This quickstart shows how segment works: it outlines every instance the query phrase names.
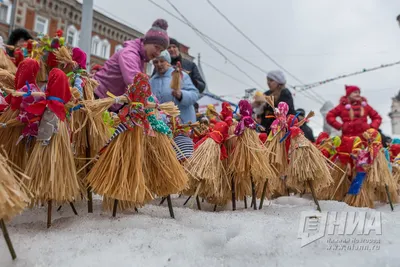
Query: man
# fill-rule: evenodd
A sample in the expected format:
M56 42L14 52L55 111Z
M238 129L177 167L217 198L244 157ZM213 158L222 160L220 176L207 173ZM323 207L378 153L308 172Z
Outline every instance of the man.
M23 47L25 43L29 40L33 39L33 37L29 34L27 30L20 28L13 30L8 40L7 45L13 46L16 47ZM9 49L8 50L7 52L10 57L13 57L14 55L14 51Z
M179 62L180 62L182 67L189 75L194 85L199 91L201 94L204 90L206 85L205 82L201 76L196 64L193 62L183 58L182 57L179 50L179 43L176 39L170 38L170 44L168 48L168 51L171 57L171 65L174 66Z
M156 74L152 77L150 81L152 92L156 97L160 103L163 103L171 101L175 103L179 107L180 113L180 117L183 123L194 122L196 121L196 114L194 106L199 96L199 91L193 84L188 74L183 73L182 85L181 90L173 90L170 86L174 69L170 64L171 60L168 51L163 51L160 56L153 60L153 64L155 67Z
M314 137L312 129L309 127L307 123L304 123L300 128L304 133L305 137L310 141L314 143L315 141L315 137ZM303 109L297 109L295 114L300 113L300 115L298 117L299 121L303 120L305 117L305 110Z

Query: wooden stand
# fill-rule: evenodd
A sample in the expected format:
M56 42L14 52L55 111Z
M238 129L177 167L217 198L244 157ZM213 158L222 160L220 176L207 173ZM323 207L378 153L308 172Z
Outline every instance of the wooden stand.
M116 199L115 198L114 203L112 215L115 219L117 211L118 204L118 200Z
M256 193L255 184L253 180L253 178L251 178L252 195L252 203L254 210L257 210L257 206L256 201L257 198Z
M308 181L308 184L312 193L313 199L315 203L317 206L317 210L321 212L321 209L317 198L315 192L314 188L312 184L312 181Z
M215 212L217 208L217 207L216 203L214 206L214 210L213 211Z
M247 208L247 198L248 197L244 196L244 204L246 210Z
M260 211L262 209L266 193L267 185L268 180L267 182L266 180L263 186L263 189L261 198L259 207Z
M385 185L386 192L390 206L392 211L394 211L394 209L390 194L389 190L388 185Z
M0 226L5 240L11 255L11 256L14 261L17 257L14 249L6 227L5 223L3 219L1 219L0 222Z
M160 203L158 204L161 205L165 202L166 198L167 197L163 197Z
M172 203L170 195L169 194L166 198L168 203L168 206L171 218L175 219L174 215L173 206L172 208Z
M231 181L232 195L232 210L235 211L236 209L236 201L235 186L234 180L233 177Z
M185 206L191 198L193 196L189 196L186 201L185 201L183 205Z
M52 217L52 200L49 200L48 203L48 209L47 224L47 228L50 228L51 227Z
M196 199L198 210L201 210L201 206L199 197L197 196L196 195Z
M92 192L91 187L88 187L87 191L88 201L88 213L93 213L93 203Z

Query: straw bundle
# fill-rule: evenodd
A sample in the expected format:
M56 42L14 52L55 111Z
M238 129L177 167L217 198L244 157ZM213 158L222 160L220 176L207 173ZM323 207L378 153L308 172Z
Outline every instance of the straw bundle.
M246 128L243 134L237 137L236 145L231 157L228 170L229 170L229 175L232 175L235 185L237 199L243 199L243 197L251 193L251 178L253 178L254 183L257 185L263 185L267 178L277 175L271 164L265 159L266 151L267 150L258 137L257 133L253 130Z
M93 167L86 179L89 186L91 186L94 192L101 195L120 200L133 201L135 205L142 205L147 199L151 198L150 193L146 185L143 170L142 160L144 156L143 151L143 129L139 127L134 127L133 131L126 131L118 135L108 146L105 151Z
M171 89L176 91L180 91L182 86L182 72L180 63L178 61L178 63L175 69L172 73L172 77L171 81L170 86Z
M13 74L6 70L2 69L0 69L0 86L2 90L3 88L10 89L15 89L15 78L14 74Z
M359 194L355 195L353 195L347 194L344 200L344 202L351 206L358 207L365 207L374 208L374 203L373 198L369 192L374 189L368 188L368 187L366 183L364 183L361 188Z
M212 138L208 138L201 144L200 144L194 152L192 157L186 161L185 166L191 178L195 180L193 183L196 188L201 184L199 195L205 198L211 197L219 199L223 197L226 190L226 185L231 186L225 169L221 160L221 147ZM222 185L225 184L225 187Z
M47 70L47 66L41 58L39 61L40 69L36 79L37 79L37 82L46 82L47 80L47 74L48 74Z
M338 163L337 167L330 168L330 172L333 180L333 184L330 186L322 189L321 191L317 192L317 195L318 199L323 200L333 200L342 201L344 196L345 196L349 189L351 183L349 179L348 178L348 170L346 166L341 163Z
M53 52L55 55L58 62L64 66L64 67L69 66L73 68L76 66L77 66L77 64L72 58L72 53L67 47L63 46Z
M5 128L0 128L0 143L3 147L3 151L0 151L0 153L4 152L7 156L10 161L22 170L25 169L26 164L28 156L25 145L26 145L26 141L22 140L17 146L17 142L19 141L20 136L25 125L18 124L14 124L19 113L18 109L14 111L9 108L0 116L0 123L11 123Z
M400 193L400 169L398 165L397 164L393 164L392 168L393 172L393 177L397 184L397 192L399 196Z
M331 185L333 181L327 165L326 159L319 150L306 139L303 134L299 134L291 139L290 149L291 153L290 157L290 161L288 169L288 176L286 180L286 185L290 188L300 193L303 192L308 181L312 181L313 186L317 192Z
M0 153L0 219L9 220L16 215L22 212L27 205L29 204L31 195L27 189L21 181L20 176L26 179L30 179L15 168L11 167L12 163L7 160L7 158Z
M71 130L72 142L74 150L73 150L75 158L75 165L77 170L79 170L87 163L81 159L87 157L86 153L88 146L88 139L86 127L87 127L86 120L87 116L84 110L80 109L81 110L74 111L71 115ZM80 173L79 178L83 179L86 173Z
M267 139L266 145L270 152L268 158L269 161L275 168L277 170L278 176L284 175L288 167L288 158L285 146L285 142L280 142L280 140L284 137L285 133L286 132L280 131L277 135L272 137L272 139Z
M15 65L11 60L4 52L5 51L0 51L0 69L6 70L12 74L15 75L17 69Z
M80 199L83 192L83 187L77 177L75 165L70 143L70 138L66 123L62 121L58 121L58 132L54 134L48 145L44 145L39 140L35 144L33 150L26 167L25 172L28 176L32 178L28 183L29 190L35 195L34 198L36 203L42 203L50 200L54 200L58 203L69 202Z
M104 111L109 109L113 105L117 103L128 103L130 102L126 96L121 96L117 97L113 97L94 100L83 101L85 106L89 111L89 113L93 113L95 115L99 115ZM153 103L149 103L143 108L150 109L158 109L162 111L167 115L175 117L180 115L180 112L177 106L172 102L165 102L167 103L159 104Z
M390 195L391 195L391 199L393 203L398 203L397 187L397 183L389 169L388 162L384 154L384 151L381 149L378 153L373 163L370 167L367 173L366 182L368 184L368 188L372 188L372 190L375 190L375 200L386 202L388 201L386 193L386 185L388 186Z
M165 196L178 193L186 189L188 182L188 178L183 168L177 159L176 154L172 146L172 140L167 136L161 133L155 132L155 137L147 136L144 137L144 153L143 169L146 179L146 184L151 192L159 196Z

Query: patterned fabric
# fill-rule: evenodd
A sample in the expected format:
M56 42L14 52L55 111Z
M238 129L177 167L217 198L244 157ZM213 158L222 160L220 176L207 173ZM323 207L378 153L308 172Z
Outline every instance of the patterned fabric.
M238 136L242 135L246 127L247 128L256 130L256 124L252 117L251 118L252 112L252 108L250 103L246 100L240 100L239 105L240 113L241 117L239 122L235 129L234 133L237 137Z
M287 116L289 109L289 108L288 104L284 102L280 102L277 108L275 108L274 113L276 119L275 119L271 125L271 131L274 136L282 130L286 130L288 126L286 120L287 120Z
M164 121L160 120L157 119L154 109L145 109L145 111L148 116L147 118L152 128L156 131L162 134L167 135L170 137L172 137L172 132L171 130ZM150 103L156 103L156 102L153 96L150 96L147 101Z
M198 142L196 144L193 149L196 149L209 138L213 139L216 143L220 145L221 153L220 159L223 160L227 158L228 158L226 147L225 148L224 142L229 136L229 127L227 123L225 122L217 122L211 132L207 133L205 137L203 138Z
M151 90L148 77L145 73L139 73L135 75L133 80L133 84L130 85L125 95L132 103L123 107L119 112L119 116L121 120L130 131L136 126L143 127L145 134L154 135L151 127L147 119L147 115L144 107L147 103L147 98L151 96Z
M174 138L174 141L177 147L174 146L174 151L175 149L177 159L180 161L187 159L188 159L193 156L194 146L192 139L186 136L182 135L179 135Z

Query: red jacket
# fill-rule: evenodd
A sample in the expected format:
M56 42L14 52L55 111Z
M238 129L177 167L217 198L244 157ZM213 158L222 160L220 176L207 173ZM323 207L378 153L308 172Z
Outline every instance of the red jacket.
M365 98L363 96L361 101L356 101L350 104L349 99L344 95L340 100L340 104L333 109L329 111L326 117L328 124L338 130L342 130L342 136L357 136L362 137L362 133L370 128L378 129L381 124L382 120L381 116L370 106L368 104ZM336 120L337 117L340 117L343 123ZM371 124L368 124L368 116L371 120Z

